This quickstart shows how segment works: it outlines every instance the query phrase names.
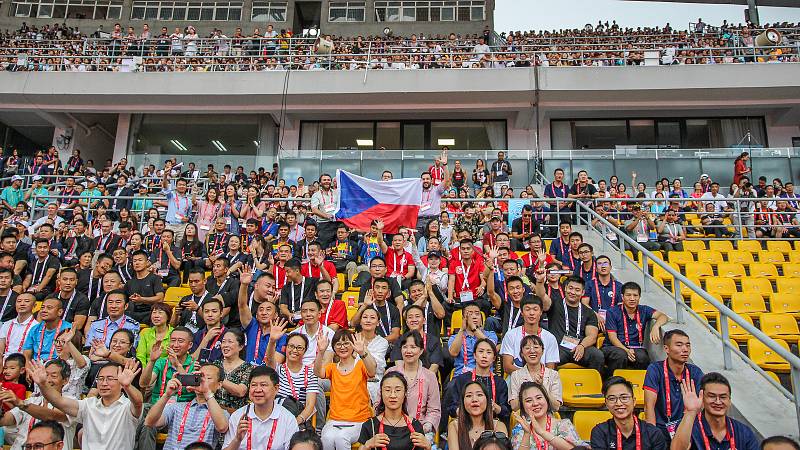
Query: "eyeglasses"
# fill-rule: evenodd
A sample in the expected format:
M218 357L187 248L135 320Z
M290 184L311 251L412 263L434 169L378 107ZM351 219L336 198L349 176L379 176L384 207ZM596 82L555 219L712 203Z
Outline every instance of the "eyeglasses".
M608 262L598 262L596 263L597 267L606 267L610 266L610 263Z
M98 376L100 377L96 377L96 381L98 384L101 383L105 382L110 383L117 381L117 377L111 376Z
M346 348L350 346L352 342L348 341L340 341L342 342L338 342L333 346L336 348Z
M624 395L616 396L606 396L605 401L609 404L615 404L619 402L624 404L629 402L631 401L633 397L632 396L627 394L622 394Z
M376 268L374 269L380 268L384 268L387 266L380 264L373 264L375 265L371 265L370 268Z
M287 349L289 350L293 350L301 352L303 352L305 351L305 347L301 345L287 345ZM337 343L337 345L338 347L340 343Z
M47 443L46 443L25 444L23 448L26 450L42 450L48 446L61 442L64 442L61 440L57 440Z
M491 431L485 431L480 435L479 439L484 439L493 437L494 438L503 441L508 441L508 437L505 433L501 432Z

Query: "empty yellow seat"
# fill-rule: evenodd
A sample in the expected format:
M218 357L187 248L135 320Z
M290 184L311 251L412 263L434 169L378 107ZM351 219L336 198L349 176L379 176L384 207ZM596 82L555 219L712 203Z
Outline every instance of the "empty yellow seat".
M764 298L760 294L750 292L746 293L738 292L732 295L731 302L731 309L741 315L745 315L751 317L758 317L760 314L768 312Z
M800 296L786 293L772 293L770 296L770 312L788 314L792 315L796 317L800 317Z
M717 266L717 273L719 277L734 278L738 279L742 278L746 276L746 272L744 266L739 263L728 262L726 263L722 263Z
M451 316L451 330L454 332L462 327L463 319L463 310L455 310Z
M347 306L346 310L347 312L347 316L348 322L352 321L353 318L359 309L358 306Z
M752 276L750 277L746 277L741 280L742 292L755 292L765 296L773 291L772 285L769 279L765 278L760 278Z
M668 253L668 261L671 263L676 264L681 268L690 262L695 262L694 256L691 252L685 251L673 251Z
M763 369L783 373L790 371L790 366L788 362L777 354L758 339L752 338L747 341L748 356L753 362ZM789 345L782 339L774 339L779 345L789 351Z
M177 305L182 297L192 294L191 289L182 287L170 287L166 289L163 302L173 307L177 306Z
M763 262L759 262L750 265L750 277L759 277L764 278L768 280L776 280L778 277L778 272L776 267L773 263Z
M731 241L723 240L718 241L709 241L709 249L717 251L724 254L727 254L734 250L733 245Z
M612 416L610 412L606 410L598 411L585 411L576 411L573 418L573 422L577 433L581 440L588 442L591 438L591 431L595 426L612 418Z
M800 250L795 250L791 252L790 252L788 256L788 261L794 263L800 263Z
M790 315L778 313L765 313L760 316L760 327L763 332L774 339L782 339L788 342L797 342L800 337L800 329L795 318Z
M789 277L800 278L800 262L793 262L791 263L785 263L783 266L783 276Z
M566 406L581 408L588 408L599 407L604 404L604 399L602 395L602 381L599 372L593 369L560 369L559 372L563 388L563 399Z
M672 285L673 280L673 276L663 268L659 265L653 265L653 278L663 285L665 284L665 281L668 281ZM669 263L668 264L677 271L680 272L680 268L676 265Z
M750 333L746 332L739 324L728 318L727 323L729 338L737 342L745 342L749 339L753 337ZM742 315L741 318L752 325L753 325L753 321L750 317L746 315ZM717 330L721 332L720 320L717 320Z
M688 262L685 267L685 273L687 277L695 277L699 278L708 277L714 277L713 267L707 262Z
M347 291L342 294L342 300L347 307L359 307L359 292Z
M784 255L788 255L792 250L791 244L789 241L779 240L771 240L767 242L767 250L780 252Z
M707 278L705 281L705 290L711 294L718 293L724 298L730 298L737 290L736 285L734 280L729 278L722 278L716 277L714 278Z
M700 240L685 240L683 244L684 251L695 253L695 254L702 250L706 250L706 246L704 241Z
M763 250L758 253L758 261L761 263L770 263L778 265L782 265L785 261L784 254L778 251Z
M338 285L337 293L341 293L345 291L346 285L346 274L342 273L337 273L337 277Z
M646 370L620 369L616 369L613 374L615 376L620 376L626 379L633 385L636 402L637 407L644 407L644 394L643 387Z
M723 255L719 252L715 250L703 250L698 253L697 258L697 262L704 262L715 265L724 262Z
M719 310L706 300L697 294L693 292L691 295L690 304L691 302L691 309L700 315L707 319L711 317L715 317L719 312ZM722 303L722 298L718 296L716 298Z
M754 240L738 240L737 243L737 250L744 250L755 254L759 253L762 249L761 242Z
M782 277L777 279L776 284L776 292L783 293L791 294L795 295L800 296L800 278L786 278Z
M727 253L728 262L741 264L746 267L755 262L753 255L751 252L744 250L733 250ZM718 241L711 241L714 242L720 242Z

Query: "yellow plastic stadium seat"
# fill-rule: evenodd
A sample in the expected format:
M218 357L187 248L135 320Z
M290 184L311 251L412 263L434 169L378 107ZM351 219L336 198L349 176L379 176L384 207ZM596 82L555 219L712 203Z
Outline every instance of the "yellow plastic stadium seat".
M715 278L707 278L705 281L705 290L711 294L718 293L724 298L730 298L737 290L736 285L734 280L729 278L721 278L717 277Z
M698 253L697 258L697 262L704 262L709 263L715 265L724 262L723 256L720 252L713 250L703 250Z
M782 265L785 261L784 254L778 251L762 250L758 255L758 259L760 263L770 263L778 265Z
M707 262L688 262L685 267L685 273L687 277L698 277L696 278L712 277L714 276L713 267Z
M615 376L620 376L626 379L633 385L636 402L636 407L644 407L644 394L643 387L646 370L620 369L616 369L613 374Z
M452 313L451 318L451 331L452 329L454 334L455 330L459 330L462 326L463 320L463 311L461 310L457 310Z
M800 251L800 240L796 241L795 240L794 248L795 250Z
M746 267L755 262L753 255L751 252L744 250L733 250L727 253L728 263L736 263L744 265ZM714 242L719 242L717 241L711 241Z
M756 254L762 251L762 247L760 241L750 240L738 240L737 243L737 250L744 250Z
M761 294L765 296L773 291L772 285L769 279L765 278L760 278L753 276L749 277L741 279L742 292L755 292Z
M772 313L780 313L792 315L797 318L800 317L800 296L784 293L772 293L770 296L770 308Z
M737 343L744 342L753 337L750 333L746 332L740 325L729 318L727 321L728 328L729 338L737 342ZM749 316L743 315L740 317L752 325L753 325L753 320ZM717 330L721 332L720 321L717 317Z
M776 291L779 293L786 293L795 295L800 297L800 278L778 278L776 284Z
M776 280L778 277L778 272L776 266L771 263L758 262L750 265L750 277L760 277L772 281Z
M791 244L789 241L775 240L767 241L767 250L772 251L776 251L780 252L785 255L788 255L792 250Z
M343 293L346 287L346 275L343 273L337 273L338 287L337 293Z
M760 316L760 314L768 312L764 299L759 293L747 293L737 292L732 295L731 302L731 309L741 315L746 315L752 318Z
M781 373L785 373L790 371L790 366L788 362L777 354L763 343L755 338L752 338L747 341L748 356L753 362L763 369ZM777 343L788 351L790 351L788 343L782 339L774 339Z
M161 445L162 445L165 443L168 436L166 433L159 433L157 436L157 443Z
M706 246L704 241L698 240L685 240L683 244L684 251L686 251L697 254L699 251L706 250Z
M730 262L726 263L722 263L717 266L717 272L719 277L739 279L746 277L746 273L745 269L743 265L739 263L733 263Z
M692 310L707 319L716 316L720 312L715 307L703 298L696 293L692 292L690 300ZM721 302L723 301L720 295L716 295L716 298Z
M358 307L357 306L353 307L349 306L346 308L347 314L348 322L351 321L357 312L358 311Z
M577 433L581 440L588 442L591 437L591 430L598 424L604 422L612 418L612 416L610 412L606 410L598 411L585 411L576 411L573 418L573 422Z
M563 399L566 406L578 408L593 408L602 406L604 403L604 399L602 395L602 381L599 372L593 369L560 369L559 374L562 382L563 390Z
M695 260L693 254L687 251L679 252L681 251L673 251L668 253L668 261L675 264L679 265L681 268L690 262L694 262Z
M663 268L659 265L653 265L653 278L663 285L665 284L665 281L669 281L671 286L673 281L673 276L669 273ZM681 271L675 264L667 263L671 266L676 270Z
M775 313L765 313L760 316L760 327L763 332L774 339L782 339L792 343L797 343L800 338L800 329L794 317L790 315Z
M792 263L800 263L800 250L795 250L791 252L790 252L788 256L788 261Z
M709 249L712 250L719 251L720 253L727 254L734 250L733 245L731 241L721 240L723 241L709 241Z
M164 303L165 303L173 307L177 306L178 303L182 297L192 294L191 289L182 287L169 287L166 291L164 297Z
M342 299L347 307L358 307L359 303L358 297L360 296L358 292L347 291L342 294Z
M775 381L780 384L780 379L778 376L778 375L771 371L765 371L766 374Z
M786 277L800 278L800 262L793 262L791 263L785 263L783 266L783 275Z
M687 287L682 286L681 294L685 301L690 299L693 291ZM703 285L701 279L697 277L687 276L688 280L693 283L697 286L702 289Z

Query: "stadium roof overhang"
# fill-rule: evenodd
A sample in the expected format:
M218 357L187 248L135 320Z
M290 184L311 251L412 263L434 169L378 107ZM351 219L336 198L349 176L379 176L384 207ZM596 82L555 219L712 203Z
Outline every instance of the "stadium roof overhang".
M628 1L657 1L662 2L685 3L723 4L748 6L748 0L625 0ZM756 0L757 6L774 7L800 7L800 3L796 0Z

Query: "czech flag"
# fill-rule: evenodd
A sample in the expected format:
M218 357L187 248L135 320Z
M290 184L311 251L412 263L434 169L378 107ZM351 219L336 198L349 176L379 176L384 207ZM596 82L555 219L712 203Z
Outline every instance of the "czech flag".
M401 226L415 228L422 197L422 182L418 179L400 179L388 181L377 181L358 176L342 170L337 170L336 182L339 192L335 217L350 227L360 231L369 231L371 221L379 219L384 221L384 233L397 233Z

